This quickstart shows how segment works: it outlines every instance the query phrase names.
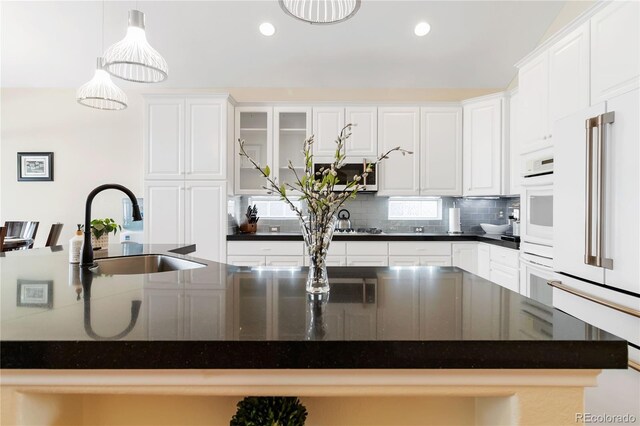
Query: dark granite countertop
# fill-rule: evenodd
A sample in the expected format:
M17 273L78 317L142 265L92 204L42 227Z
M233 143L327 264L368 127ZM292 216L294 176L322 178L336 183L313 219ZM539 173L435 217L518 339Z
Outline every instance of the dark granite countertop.
M368 268L329 268L332 289L327 299L309 299L305 292L306 268L279 269L236 267L169 252L174 257L196 260L206 266L197 269L141 275L84 276L77 266L69 265L65 248L25 251L0 257L1 307L1 367L7 369L298 369L302 368L419 369L582 369L627 368L627 342L561 312L454 267ZM109 245L109 256L149 253L167 253L171 246Z
M496 245L517 250L519 249L519 243L511 241L501 240L500 235L486 234L440 234L418 233L394 233L372 234L347 234L335 233L333 237L334 241L361 241L365 240L378 241L450 241L454 242L477 241ZM257 233L255 234L233 234L227 235L227 241L302 241L302 235L299 233Z

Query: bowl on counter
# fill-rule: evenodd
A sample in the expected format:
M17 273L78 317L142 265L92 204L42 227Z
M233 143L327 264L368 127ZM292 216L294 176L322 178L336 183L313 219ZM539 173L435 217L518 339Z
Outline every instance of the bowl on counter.
M509 228L511 226L508 224L498 225L483 223L479 224L483 230L488 234L502 234L506 232Z

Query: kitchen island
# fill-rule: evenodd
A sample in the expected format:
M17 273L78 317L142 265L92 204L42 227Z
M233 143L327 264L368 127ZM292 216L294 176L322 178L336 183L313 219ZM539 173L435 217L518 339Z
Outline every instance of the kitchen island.
M1 306L2 424L28 424L63 418L63 423L116 423L120 414L132 425L138 421L134 414L143 407L162 424L171 424L166 406L183 413L183 424L206 417L211 424L228 422L238 398L245 395L299 395L310 411L309 424L364 424L366 418L376 419L376 424L397 424L400 413L407 423L494 424L570 424L581 411L583 387L594 386L600 369L627 368L627 342L569 316L455 267L368 268L330 268L331 290L328 298L309 298L304 291L306 268L279 269L236 267L169 252L170 246L110 245L107 257L159 253L197 263L193 269L136 275L98 275L67 264L67 251L59 248L10 253L0 258Z

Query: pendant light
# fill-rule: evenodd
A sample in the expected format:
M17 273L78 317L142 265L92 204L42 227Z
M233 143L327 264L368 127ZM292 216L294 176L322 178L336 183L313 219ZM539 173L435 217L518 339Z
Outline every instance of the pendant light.
M110 76L104 69L104 59L98 56L97 61L96 70L93 78L78 89L76 95L77 102L82 105L93 108L104 110L121 110L127 108L127 96L120 88L113 83ZM103 20L102 25L102 44L104 44L104 0L103 5L102 16Z
M138 10L129 10L127 35L120 41L109 47L104 53L105 69L113 76L130 81L144 83L154 83L164 81L168 75L168 67L165 59L147 42L145 31L145 18L144 13Z
M96 71L93 78L78 89L76 96L78 103L90 107L103 110L119 110L127 108L127 96L120 88L113 83L109 74L104 69L103 58L99 57L97 59Z
M313 24L332 24L344 21L352 17L360 8L361 0L279 0L279 4L284 11L295 18Z

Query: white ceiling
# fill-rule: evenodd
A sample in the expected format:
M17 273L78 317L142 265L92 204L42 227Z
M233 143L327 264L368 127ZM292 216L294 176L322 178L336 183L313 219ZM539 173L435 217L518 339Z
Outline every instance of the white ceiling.
M327 26L313 26L297 21L283 13L276 1L149 1L139 2L139 7L146 15L148 40L167 59L169 66L169 80L153 87L189 88L224 87L475 88L499 88L507 86L516 73L513 64L535 47L564 4L564 1L381 1L365 0L355 17L343 23ZM1 87L78 87L92 76L96 57L100 51L102 2L3 2L1 6ZM105 47L121 38L125 32L128 9L136 7L134 0L105 3ZM414 24L424 19L432 25L431 33L421 39L413 34ZM275 37L265 37L258 32L258 25L266 20L278 28ZM123 87L132 87L132 83L118 82Z

